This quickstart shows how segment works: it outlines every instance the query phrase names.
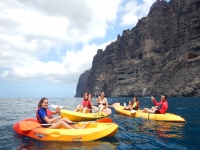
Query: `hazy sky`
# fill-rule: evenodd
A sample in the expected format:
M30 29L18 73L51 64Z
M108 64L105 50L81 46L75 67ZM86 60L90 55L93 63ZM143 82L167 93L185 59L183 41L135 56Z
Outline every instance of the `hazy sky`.
M62 97L74 97L79 76L86 70L91 69L93 57L99 48L105 50L105 46L116 40L118 34L122 34L123 30L132 29L140 18L145 17L148 13L151 6L156 0L44 0L1 0L0 3L0 85L0 98L21 98Z

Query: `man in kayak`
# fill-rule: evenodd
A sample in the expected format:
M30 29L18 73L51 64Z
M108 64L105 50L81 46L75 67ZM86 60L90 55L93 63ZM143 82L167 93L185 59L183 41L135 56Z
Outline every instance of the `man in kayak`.
M152 102L155 104L155 107L150 108L152 109L144 108L143 111L145 113L149 113L162 114L166 113L166 112L168 108L167 95L163 94L161 97L161 101L159 102L156 101L154 97L151 97Z
M52 113L53 114L58 114L60 113L60 109L57 107L56 111L51 111L48 107L48 99L44 97L45 98L43 98L39 101L38 106L36 113L36 115L38 123L43 124L50 124L48 125L44 125L44 127L47 127L55 129L60 128L73 129L73 128L77 129L81 128L77 126L73 124L72 123L71 125L72 121L65 117L61 119L61 116L60 115L56 117L53 117ZM83 128L85 128L86 125L82 127Z

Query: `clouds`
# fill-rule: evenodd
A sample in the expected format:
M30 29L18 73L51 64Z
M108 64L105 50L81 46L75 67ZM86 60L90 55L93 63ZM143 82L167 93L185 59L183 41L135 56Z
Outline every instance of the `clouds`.
M148 14L150 7L155 1L156 0L143 0L142 4L141 1L137 0L131 0L127 2L124 6L124 7L121 8L122 14L122 18L121 25L125 25L126 26L130 25L135 26L138 21L138 19L142 19L141 18L146 16Z
M82 1L76 0L52 0L44 1L36 0L32 1L20 0L16 1L10 0L0 1L0 23L0 80L18 81L25 82L25 81L44 80L57 83L67 83L71 82L76 83L81 73L91 68L93 56L96 54L97 49L105 49L106 45L110 44L117 36L117 34L109 39L105 37L109 36L108 30L118 28L122 29L116 32L121 33L123 29L131 28L137 23L138 18L147 15L150 7L155 0L150 0L138 1L134 0L130 1L122 0L80 0ZM99 43L94 43L99 39L106 39Z

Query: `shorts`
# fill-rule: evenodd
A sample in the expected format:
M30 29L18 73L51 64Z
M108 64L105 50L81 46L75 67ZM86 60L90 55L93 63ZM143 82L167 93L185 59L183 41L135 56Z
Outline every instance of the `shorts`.
M47 128L51 127L51 125L42 125L42 127Z
M156 109L155 114L160 114L160 112L161 111L157 110Z

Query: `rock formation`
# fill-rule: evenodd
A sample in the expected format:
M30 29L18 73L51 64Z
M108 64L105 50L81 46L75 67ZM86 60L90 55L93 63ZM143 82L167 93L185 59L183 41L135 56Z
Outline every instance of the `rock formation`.
M110 44L103 50L99 49L93 59L91 71L88 76L87 83L84 79L84 86L82 81L79 80L76 96L80 96L81 91L86 91L90 92L94 95L99 95L100 91L105 91L107 97L130 96L152 96L160 95L164 93L170 96L200 96L200 0L172 0L169 2L156 0L158 1L151 6L148 16L138 20L138 22L136 26L130 30L124 30L122 36L118 35L116 41Z
M87 70L82 74L81 75L79 78L76 90L76 94L75 97L78 97L83 96L83 93L86 92L87 86L88 76L90 75L91 71L92 70Z

